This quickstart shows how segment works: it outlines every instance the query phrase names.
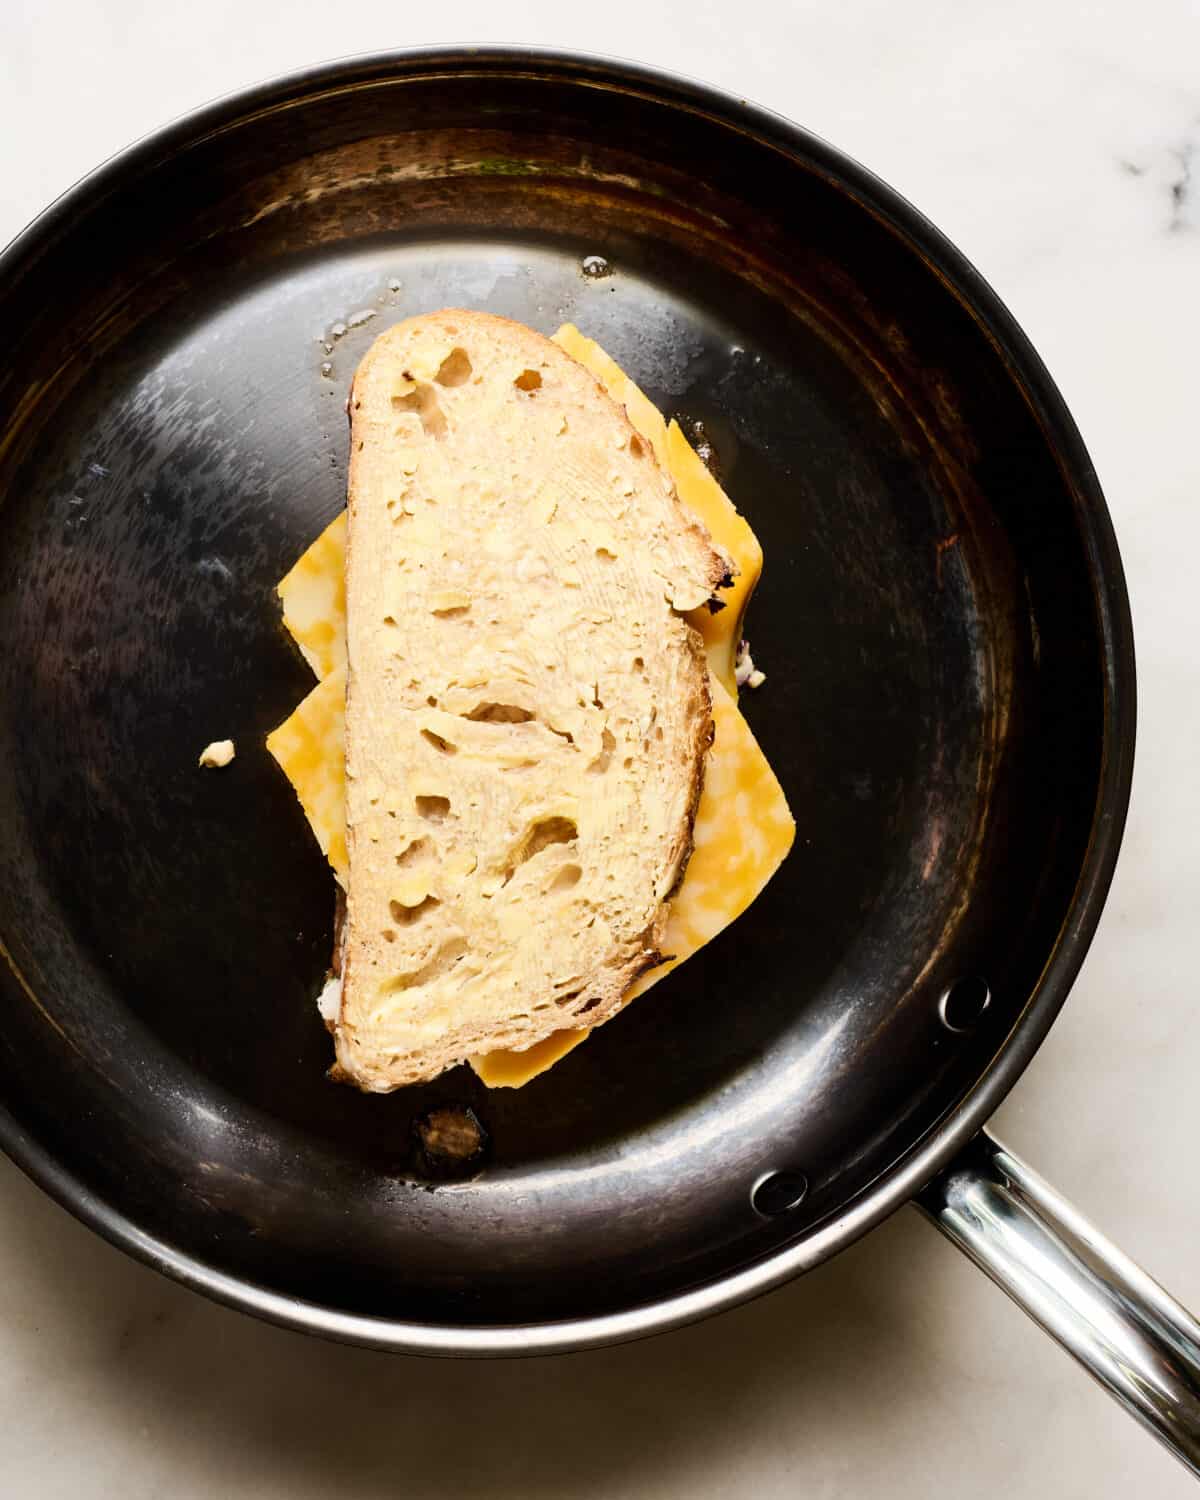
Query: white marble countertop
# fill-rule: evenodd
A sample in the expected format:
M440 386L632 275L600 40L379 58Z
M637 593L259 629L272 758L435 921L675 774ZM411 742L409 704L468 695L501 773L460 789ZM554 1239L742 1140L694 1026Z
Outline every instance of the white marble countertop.
M1085 8L1042 0L847 1L842 5L558 3L416 7L366 0L341 6L302 0L8 1L0 10L0 242L108 152L212 95L330 55L437 40L538 41L634 56L711 80L790 115L874 168L932 217L982 269L1021 320L1061 386L1096 460L1123 547L1138 633L1140 742L1131 819L1115 887L1095 945L1064 1015L996 1121L996 1129L1184 1301L1200 1308L1200 1102L1194 938L1200 894L1200 600L1193 547L1200 548L1200 14L1191 0L1102 0ZM210 1305L111 1250L0 1162L0 1404L8 1415L0 1455L0 1494L41 1496L366 1498L375 1496L844 1497L1185 1497L1192 1481L911 1209L805 1280L712 1322L632 1347L496 1366L403 1359L321 1344Z

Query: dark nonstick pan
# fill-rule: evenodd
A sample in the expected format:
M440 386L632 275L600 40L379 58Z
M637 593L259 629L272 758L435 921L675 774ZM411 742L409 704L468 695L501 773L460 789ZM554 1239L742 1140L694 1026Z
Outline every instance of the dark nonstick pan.
M912 1197L1189 1463L1200 1460L1198 1326L982 1130L1063 1004L1095 927L1113 870L1130 788L1135 716L1132 632L1117 546L1087 453L1043 366L992 291L928 222L869 173L787 122L713 91L635 66L545 53L458 50L355 59L269 84L204 109L119 156L50 209L0 259L0 764L0 1141L37 1181L110 1240L197 1289L281 1323L389 1349L462 1354L563 1350L646 1334L731 1305L822 1261ZM767 561L749 632L769 682L744 708L785 788L800 830L791 858L750 912L693 961L525 1090L488 1092L464 1069L391 1097L364 1097L325 1081L330 1046L312 1002L329 958L333 883L263 739L312 681L282 629L273 585L343 503L347 438L343 401L358 357L389 321L446 304L486 308L548 331L569 318L602 343L665 410L706 424L732 493L762 539ZM469 1182L434 1182L411 1125L437 1104L475 1110L492 1142L489 1164ZM201 747L230 735L240 751L227 772L197 771Z

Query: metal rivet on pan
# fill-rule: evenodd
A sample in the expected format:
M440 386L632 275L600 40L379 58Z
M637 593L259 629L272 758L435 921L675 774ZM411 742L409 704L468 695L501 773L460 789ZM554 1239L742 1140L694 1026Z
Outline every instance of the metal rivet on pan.
M809 1184L805 1174L794 1170L783 1170L768 1173L757 1181L751 1192L751 1203L756 1212L765 1217L773 1217L798 1207L807 1195Z
M939 1015L947 1029L959 1033L968 1032L978 1023L991 1001L991 992L985 979L978 975L968 975L957 980L948 987L939 1003Z

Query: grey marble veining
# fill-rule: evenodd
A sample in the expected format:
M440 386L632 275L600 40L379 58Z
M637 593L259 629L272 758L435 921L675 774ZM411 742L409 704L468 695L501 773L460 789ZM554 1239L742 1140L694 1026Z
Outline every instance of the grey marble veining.
M1200 593L1195 584L1200 528L1197 353L1200 330L1200 13L1186 0L1048 6L1033 0L770 6L517 3L419 12L368 0L349 8L212 0L205 4L12 0L0 10L0 236L6 237L109 151L213 94L328 55L422 41L535 40L630 55L700 76L781 110L858 156L918 204L974 259L1022 321L1062 388L1093 454L1120 534L1136 619L1140 683L1139 755L1128 834L1110 905L1072 1001L997 1120L997 1131L1195 1310L1200 1307L1200 1190L1192 1144L1200 1131L1194 933L1200 897ZM0 1162L0 1401L9 1416L0 1457L0 1493L56 1497L346 1496L849 1497L1181 1497L1193 1483L936 1234L908 1211L807 1279L711 1323L629 1348L501 1366L404 1360L317 1344L214 1307L124 1260Z

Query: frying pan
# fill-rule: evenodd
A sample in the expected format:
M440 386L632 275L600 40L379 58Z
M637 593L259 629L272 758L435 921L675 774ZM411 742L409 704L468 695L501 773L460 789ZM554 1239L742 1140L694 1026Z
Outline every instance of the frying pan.
M1130 791L1135 716L1132 629L1116 542L1088 455L1045 369L993 292L929 223L871 174L790 123L715 91L634 65L545 52L465 49L364 57L293 75L207 107L119 155L47 211L0 259L0 641L0 1142L35 1180L112 1242L198 1290L283 1324L392 1350L483 1355L573 1349L646 1334L734 1304L824 1260L912 1198L1187 1462L1200 1464L1200 1327L981 1127L1045 1036L1078 970L1107 894ZM283 632L273 585L343 504L347 434L342 404L357 358L391 320L446 304L486 308L548 331L570 318L601 343L666 411L707 426L731 492L760 535L768 562L749 625L768 683L744 708L785 788L800 830L792 856L749 913L682 969L525 1090L487 1092L465 1068L391 1097L364 1097L325 1081L329 1044L312 1002L330 954L333 886L290 790L262 745L312 680ZM473 1180L434 1184L410 1128L433 1105L474 1109L492 1142L489 1164ZM199 749L229 735L240 749L228 772L198 772Z

